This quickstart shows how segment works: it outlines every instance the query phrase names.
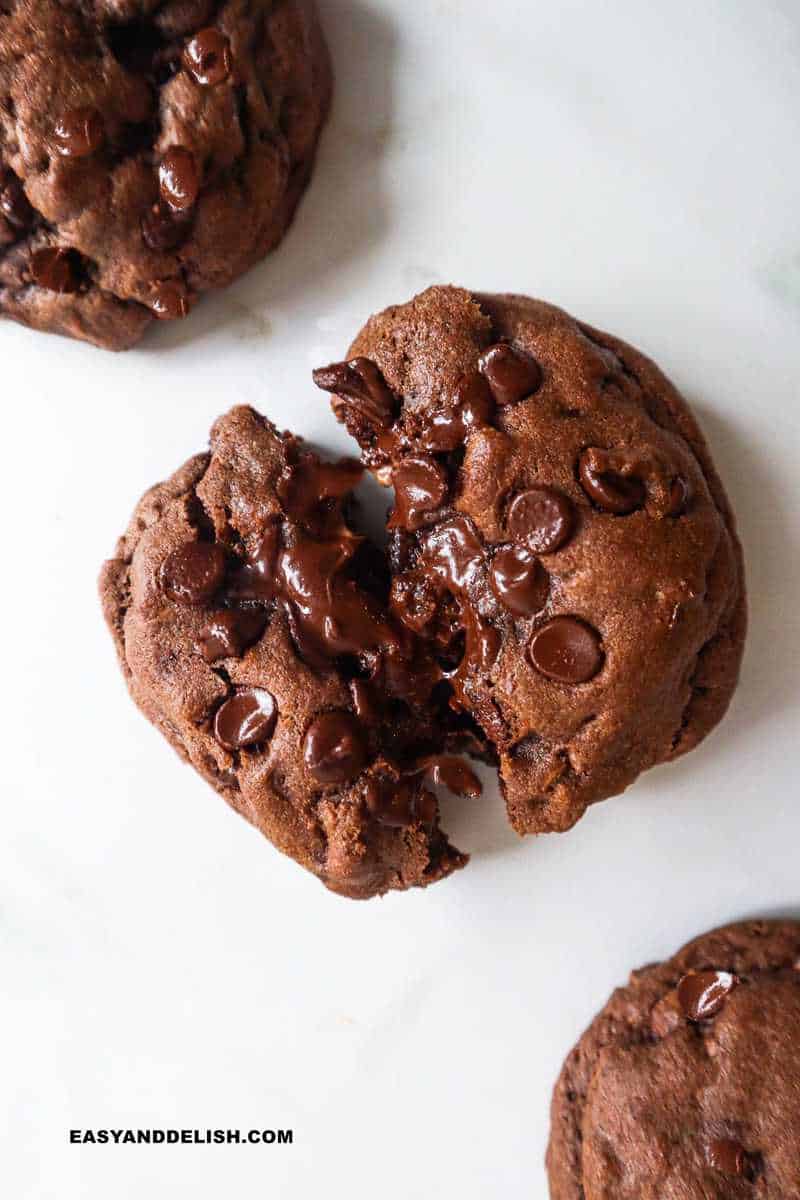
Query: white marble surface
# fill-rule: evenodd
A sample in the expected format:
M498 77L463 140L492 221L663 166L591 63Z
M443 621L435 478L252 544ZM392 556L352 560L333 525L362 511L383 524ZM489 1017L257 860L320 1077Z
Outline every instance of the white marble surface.
M793 0L368 0L324 0L338 75L338 97L314 184L290 236L274 258L178 327L159 328L142 349L118 357L2 325L4 814L0 872L3 1193L18 1200L256 1199L405 1200L545 1197L543 1162L551 1084L572 1041L630 967L663 955L705 927L742 916L798 910L800 817L795 760L798 724L798 370L800 366L800 11ZM542 295L644 347L695 402L740 516L752 596L752 631L739 695L722 729L686 761L648 774L624 797L598 807L569 836L521 842L506 828L498 796L448 806L448 828L474 858L468 870L437 888L360 906L337 898L265 844L171 753L127 700L98 611L94 577L141 491L203 445L210 420L233 402L249 401L331 449L347 444L309 380L310 367L338 356L366 314L435 280ZM70 1126L293 1126L293 1148L77 1148L66 1142Z

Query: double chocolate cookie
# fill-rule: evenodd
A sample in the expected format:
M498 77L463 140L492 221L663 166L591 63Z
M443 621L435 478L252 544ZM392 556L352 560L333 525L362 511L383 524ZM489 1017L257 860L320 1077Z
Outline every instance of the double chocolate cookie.
M710 1200L786 1200L800 1195L800 922L744 922L699 937L667 962L634 973L627 987L618 990L570 1054L554 1092L548 1166L552 1200L641 1200L644 1196Z
M363 472L359 462L324 463L292 435L282 434L250 408L236 408L214 425L209 453L197 456L144 496L100 581L104 610L133 699L179 753L272 842L342 894L359 898L436 881L466 863L440 830L436 798L425 783L443 783L456 792L476 793L481 787L464 763L442 751L469 736L448 710L438 667L388 607L389 584L381 554L356 530L351 492Z
M445 676L455 708L478 725L486 753L497 760L511 823L521 833L568 829L594 801L620 792L647 768L687 752L722 718L736 683L747 621L742 561L731 510L697 424L683 399L650 360L615 338L587 327L556 308L524 297L479 295L438 286L369 320L344 361L314 373L318 385L333 395L333 409L360 445L364 463L396 491L391 519L392 615L423 642Z
M35 328L65 334L115 350L132 346L153 320L185 317L200 292L226 285L270 251L283 236L309 176L330 93L330 65L313 6L308 0L165 0L99 0L91 6L51 0L2 0L0 7L0 313Z

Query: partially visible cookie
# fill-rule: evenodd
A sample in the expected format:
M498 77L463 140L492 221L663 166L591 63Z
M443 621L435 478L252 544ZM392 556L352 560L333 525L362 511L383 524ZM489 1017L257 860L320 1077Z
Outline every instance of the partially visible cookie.
M133 700L180 754L273 843L319 877L331 889L356 899L429 883L448 875L467 861L440 831L436 798L425 783L442 782L459 792L479 792L479 782L460 761L442 753L447 737L436 696L439 675L433 663L418 654L416 639L388 613L386 568L378 551L356 530L351 492L363 470L357 462L324 463L298 439L278 431L250 408L234 408L212 430L210 452L194 458L143 497L113 558L103 568L100 586L105 613Z
M692 749L723 716L736 684L746 625L743 565L733 515L697 424L683 399L650 360L617 339L591 329L554 307L525 297L483 295L435 286L412 301L374 316L357 337L346 361L316 372L317 384L333 394L333 409L362 447L363 462L394 489L392 610L428 646L448 678L453 704L479 724L488 751L496 756L511 822L520 833L567 830L590 804L621 791L644 770Z
M319 132L328 108L331 82L329 60L311 0L168 0L99 0L91 5L51 0L6 0L0 4L0 313L28 325L121 350L134 344L153 320L183 318L202 291L227 285L271 250L284 234L310 174Z
M618 990L567 1058L553 1098L548 1167L552 1200L641 1200L645 1197L685 1200L797 1200L800 1186L800 922L751 921L722 928L693 941L668 962L635 972L627 986Z

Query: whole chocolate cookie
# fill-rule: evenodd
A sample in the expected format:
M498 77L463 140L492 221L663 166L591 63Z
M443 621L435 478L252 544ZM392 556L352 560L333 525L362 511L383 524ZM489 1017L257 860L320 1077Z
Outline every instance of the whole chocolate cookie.
M651 361L617 339L589 328L552 306L523 297L481 295L437 286L404 305L371 318L350 349L349 360L315 372L317 385L334 394L333 409L362 447L363 460L384 483L394 485L391 611L429 647L446 675L455 706L474 720L497 761L511 822L519 833L566 830L580 818L589 804L623 790L641 771L692 749L722 717L735 687L745 634L746 612L742 560L732 514L701 433L685 402Z
M92 5L50 0L4 0L0 5L0 313L25 324L120 350L134 345L152 320L183 318L200 292L228 284L272 249L284 234L310 174L318 136L330 101L330 66L313 5L307 0L165 0L98 0Z
M469 794L481 790L474 776L458 759L440 753L455 734L436 694L441 674L427 657L420 657L416 639L387 610L388 581L382 557L354 527L351 491L363 471L358 462L324 463L292 435L282 434L250 408L236 408L214 425L209 453L197 456L142 498L112 560L103 569L100 585L105 614L133 700L180 754L271 841L343 895L360 898L439 880L466 862L439 829L436 796L425 787L426 779Z
M640 1200L644 1197L707 1200L789 1200L800 1195L800 923L755 921L730 926L697 938L668 962L635 972L627 987L618 989L568 1057L553 1095L551 1137L547 1159L552 1200Z

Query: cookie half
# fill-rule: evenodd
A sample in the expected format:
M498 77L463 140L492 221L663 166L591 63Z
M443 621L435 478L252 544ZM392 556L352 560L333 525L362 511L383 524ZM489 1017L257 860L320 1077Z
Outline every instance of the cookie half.
M298 439L278 431L250 408L236 408L213 426L209 452L194 458L143 497L100 582L104 611L133 700L178 752L235 808L281 849L342 895L361 898L440 880L467 862L440 831L437 799L425 784L438 781L458 792L477 793L481 786L466 766L443 751L447 737L435 694L440 676L415 639L387 610L388 582L381 554L356 530L352 491L363 470L356 460L325 464Z
M589 804L622 791L644 770L689 751L721 720L735 688L745 635L746 611L742 556L729 503L695 419L683 399L655 365L636 350L547 304L519 296L491 296L435 286L410 302L372 317L353 343L347 360L316 372L317 384L333 395L333 409L359 443L364 463L396 491L392 516L392 612L429 647L448 679L454 705L479 725L488 752L496 757L511 821L520 834L564 830L576 823Z
M800 922L753 921L729 926L695 939L670 961L635 972L627 986L617 990L567 1059L553 1097L551 1138L547 1158L551 1195L554 1200L637 1200L646 1197L783 1200L800 1195L800 1094Z
M319 133L329 105L332 73L313 4L305 0L229 0L219 5L207 0L122 0L99 0L91 6L45 0L13 0L0 6L0 313L34 328L64 334L116 350L133 346L153 320L183 318L201 292L228 284L264 256L283 236L310 174Z

